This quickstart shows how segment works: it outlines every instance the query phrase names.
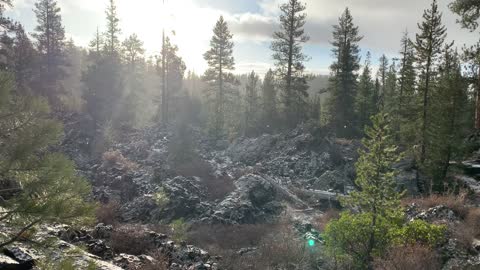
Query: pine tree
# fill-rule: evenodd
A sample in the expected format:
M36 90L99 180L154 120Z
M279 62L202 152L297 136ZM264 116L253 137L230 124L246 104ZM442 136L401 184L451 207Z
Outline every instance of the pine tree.
M348 253L356 252L350 255L354 258L355 266L359 269L371 269L374 254L381 254L388 246L388 230L394 227L402 215L400 204L401 193L397 192L397 184L395 178L396 172L393 167L401 158L394 143L394 135L391 129L391 121L388 114L380 113L372 118L372 126L365 129L366 137L362 141L363 147L359 152L360 156L355 166L357 174L355 181L359 191L355 191L342 203L347 207L356 210L360 213L352 214L343 214L339 221L334 221L327 226L326 233L327 248L336 252ZM366 241L355 247L344 245L343 241L336 241L337 237L345 233L341 225L342 222L349 222L358 227L345 228L360 234L359 238Z
M248 76L246 88L245 101L245 117L244 136L250 136L255 135L257 130L258 124L258 104L259 106L258 97L258 86L260 78L253 70Z
M334 46L332 51L336 61L331 66L331 78L330 83L331 97L329 102L331 119L338 136L345 136L350 137L355 135L358 131L355 130L355 99L357 88L357 73L360 68L359 62L360 58L359 54L360 50L358 44L362 38L359 34L359 29L354 25L352 16L348 8L347 8L339 19L339 24L334 26L332 46Z
M12 91L15 82L12 75L4 71L0 71L0 199L2 207L0 214L0 221L4 224L13 228L21 228L18 233L11 235L4 235L9 238L4 242L0 242L0 249L20 239L27 230L44 223L80 224L86 221L93 221L94 204L87 202L91 195L91 190L86 180L78 176L71 161L59 154L50 153L49 149L58 144L61 140L63 129L60 124L49 119L49 109L46 101L29 95L13 95Z
M446 36L446 29L442 22L442 15L438 7L437 0L432 1L431 8L424 11L423 17L424 21L418 25L420 33L416 35L416 39L415 46L417 63L419 67L420 75L420 82L418 90L422 95L422 109L420 135L420 163L422 166L425 161L427 149L426 145L428 141L427 128L428 130L430 103L431 92L430 92L435 79L437 62L443 48Z
M400 63L398 81L398 98L399 114L398 112L400 131L400 144L404 146L407 145L411 145L415 140L416 126L419 107L417 103L418 97L416 93L416 76L417 78L415 67L415 52L413 44L408 36L408 32L405 32L401 40Z
M374 103L374 83L372 77L371 65L370 60L370 52L368 52L367 57L364 64L363 71L360 77L358 85L358 89L355 102L355 106L357 118L358 126L357 124L359 130L363 130L367 126L370 124L370 118L375 111L376 103Z
M42 96L47 97L52 105L56 108L60 106L59 96L65 91L59 81L65 77L64 67L66 63L64 51L65 49L65 31L62 22L62 18L60 14L61 10L56 0L39 0L35 5L35 13L38 25L35 29L33 36L37 41L38 51L40 55L40 76L37 88Z
M398 97L397 72L395 59L393 60L388 69L386 76L385 95L384 99L385 107L384 112L388 113L393 116L393 121L395 126L397 126L398 122L398 104L399 106ZM396 127L393 127L394 132L398 132L398 128Z
M459 59L458 53L446 46L444 50L442 61L439 68L439 74L438 85L434 90L432 94L432 111L436 111L431 117L427 132L429 138L427 146L429 150L427 154L424 166L426 173L434 181L431 189L438 192L442 192L451 187L451 183L447 181L447 174L449 170L450 161L456 158L463 158L462 154L464 145L462 141L468 135L469 127L467 119L468 111L468 85L462 75L462 66Z
M24 30L21 24L16 25L15 36L13 46L14 56L13 71L15 76L16 82L17 90L24 94L28 93L32 91L33 80L37 74L35 70L35 66L37 59L37 53L35 49L33 44Z
M381 86L379 94L379 101L378 106L381 111L383 111L385 107L386 90L387 80L387 76L389 63L388 58L384 55L382 55L379 60L379 69L377 73L377 76L381 85Z
M122 44L123 54L126 61L130 69L135 69L135 66L137 62L138 61L142 58L145 52L144 45L142 41L140 40L136 34L131 34Z
M121 34L121 30L119 24L120 21L117 15L117 8L114 0L110 0L109 6L106 11L107 29L104 35L105 37L105 49L107 53L111 55L118 54L120 49L120 45L119 35Z
M262 88L262 102L261 106L262 110L262 129L268 132L270 132L276 128L278 119L277 112L277 94L275 86L275 82L274 73L270 68L264 78Z
M278 78L278 82L283 92L283 102L287 126L293 127L300 123L306 114L306 107L308 95L308 91L307 79L304 73L305 68L304 63L309 59L302 51L302 45L309 40L309 36L305 34L304 27L306 20L306 6L299 0L289 0L288 3L281 5L280 10L281 10L280 21L281 30L274 33L274 40L270 46L274 53L273 58L275 61L276 71Z
M183 81L186 69L185 64L183 60L178 54L178 46L172 44L168 36L165 40L165 62L166 74L165 80L166 86L165 101L159 106L158 115L160 118L162 112L161 107L162 105L166 107L164 111L167 115L166 119L168 120L170 118L170 114L175 113L173 109L177 108L177 102L180 97L183 85ZM158 60L163 63L162 59Z
M475 111L475 128L480 131L480 39L475 45L465 49L465 58L468 62L470 72L469 72L468 76L475 90ZM450 9L461 17L457 22L461 24L461 26L473 32L478 29L480 17L480 4L478 1L470 0L456 0L450 4Z
M229 98L228 96L233 90L236 80L234 76L228 72L234 70L233 45L232 36L222 15L213 30L214 34L210 42L211 49L204 54L204 58L208 63L209 67L204 76L204 81L208 84L207 95L211 106L210 115L210 133L214 140L221 139L225 134L225 116L227 112L226 106Z
M105 47L104 40L97 26L97 30L94 38L90 41L89 46L90 52L94 59L101 56L102 51L104 48Z

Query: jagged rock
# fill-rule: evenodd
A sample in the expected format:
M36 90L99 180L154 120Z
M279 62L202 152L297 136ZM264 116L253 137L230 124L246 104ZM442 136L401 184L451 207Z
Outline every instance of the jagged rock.
M132 255L121 253L113 259L113 263L118 266L124 269L139 269L142 265L142 261L139 257Z
M311 187L317 190L332 190L344 193L346 190L346 186L351 185L351 181L345 173L346 172L336 171L327 171L321 175L318 179L317 178Z
M281 212L282 208L278 202L274 201L276 194L276 190L270 182L259 176L250 174L239 179L235 182L237 189L233 192L217 206L211 220L214 222L231 224L244 223L254 223L261 220L265 221Z
M169 221L181 218L192 218L208 214L210 211L211 205L206 202L206 189L201 183L201 179L197 177L175 177L177 178L170 179L162 184L163 190L169 199L167 206L163 210L162 216L165 220Z
M4 254L12 258L18 262L22 266L33 266L35 262L38 258L39 257L34 254L33 250L31 250L21 247L8 247L4 249Z
M444 205L440 205L433 207L425 211L423 211L418 214L417 214L415 218L424 220L430 222L438 221L449 222L453 222L457 220L458 220L458 218L455 214L453 210Z
M113 231L113 226L111 225L106 225L102 223L100 223L96 225L92 232L92 236L96 238L105 239L111 238L110 237Z
M143 195L143 196L135 198L133 201L128 203L121 207L120 211L122 220L126 222L139 221L146 222L151 221L154 210L159 210L157 205L152 195Z
M108 246L106 244L103 240L92 240L87 243L87 245L88 251L93 254L102 258L102 259L109 260L113 258L113 253L112 249Z
M19 262L5 255L0 254L0 269L7 270L21 270L22 268L22 267ZM23 269L25 269L24 267Z

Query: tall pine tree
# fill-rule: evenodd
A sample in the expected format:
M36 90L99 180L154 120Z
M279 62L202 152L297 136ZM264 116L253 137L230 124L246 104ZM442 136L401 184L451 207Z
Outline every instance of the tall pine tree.
M363 130L366 125L367 127L370 123L370 117L375 113L377 104L374 100L374 90L375 86L372 77L370 57L370 52L368 52L367 57L364 64L363 71L360 77L358 85L358 89L355 102L355 106L357 118L357 125L359 130Z
M261 106L262 110L262 129L265 131L270 132L274 130L277 126L278 122L277 98L277 94L275 86L275 81L274 72L270 69L266 74L263 81L262 90L262 102Z
M435 82L437 71L438 59L442 51L446 36L446 29L442 22L442 15L438 7L437 1L433 0L430 9L425 10L423 16L423 22L418 24L420 32L416 36L415 46L417 63L419 69L420 81L418 89L422 96L420 131L420 152L419 161L421 166L423 166L426 158L427 152L428 135L427 131L429 122L430 107L431 91ZM431 184L424 188L428 188L431 190L432 186Z
M233 87L236 83L236 79L230 71L234 70L234 65L233 48L232 35L222 15L217 22L213 31L214 34L210 42L210 49L203 55L209 66L204 75L204 81L208 84L207 95L211 106L210 115L210 129L209 127L210 134L215 141L225 136L225 116L227 112L226 106L228 101L228 95L234 90Z
M357 88L357 73L360 68L360 55L359 57L360 50L358 44L362 38L359 34L359 28L354 25L352 16L348 8L347 8L339 19L339 24L334 26L332 45L335 47L332 50L335 60L331 67L331 75L330 84L331 96L329 104L330 108L330 115L332 123L338 136L344 136L349 137L354 136L357 132L355 124L355 99Z
M37 88L41 95L47 97L51 104L55 109L61 106L59 97L64 91L60 81L65 77L64 67L66 63L64 51L65 49L65 31L62 23L61 10L56 0L39 0L35 5L35 13L37 20L37 25L33 36L37 41L37 49L40 55L40 60L39 64L40 72L39 80Z
M246 88L245 99L245 118L244 135L249 136L256 135L258 126L258 107L259 103L258 96L258 86L260 79L258 75L253 71L248 75Z
M274 53L273 57L275 61L276 71L279 80L278 82L283 92L282 98L287 126L293 127L300 123L305 116L306 112L308 93L308 88L307 79L304 73L305 68L304 63L309 59L302 51L302 45L309 40L309 36L305 34L304 27L306 20L306 6L299 0L290 0L281 6L280 24L281 30L274 33L274 40L270 46Z

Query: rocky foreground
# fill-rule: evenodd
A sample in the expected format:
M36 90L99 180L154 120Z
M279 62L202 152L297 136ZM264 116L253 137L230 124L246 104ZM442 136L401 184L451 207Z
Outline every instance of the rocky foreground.
M170 129L153 128L128 132L102 159L92 159L87 154L92 137L76 124L69 129L62 149L76 161L80 173L92 181L94 199L104 205L117 204L118 216L114 216L117 226L99 224L92 228L77 229L61 225L43 226L25 241L11 245L0 256L0 269L30 269L45 264L58 262L70 258L77 269L221 269L222 258L187 243L173 231L158 232L155 227L181 220L193 226L224 224L273 224L281 218L297 225L298 237L303 237L307 233L316 235L315 239L321 246L321 238L310 224L328 209L339 206L338 199L354 189L355 172L354 167L360 142L336 139L325 135L320 136L305 125L287 133L240 139L230 144L226 142L213 148L200 132L193 130L191 139L196 151L195 159L177 165L171 162L170 144L176 138ZM467 247L461 247L455 236L450 235L448 241L441 249L446 261L444 269L468 269L465 267L480 267L480 240ZM407 207L408 216L455 227L460 218L457 213L446 204L424 209L413 204ZM399 185L413 195L418 194L418 184L412 180L416 173L409 160L397 165L401 172L398 178ZM128 236L133 234L155 253L125 248L132 253L118 253L119 248L110 246L114 239L125 237L125 245L129 245ZM458 180L476 192L477 183L475 176L460 175ZM255 251L254 247L246 247L238 252L238 256ZM1 228L1 233L7 233L13 228ZM56 269L48 266L41 269Z

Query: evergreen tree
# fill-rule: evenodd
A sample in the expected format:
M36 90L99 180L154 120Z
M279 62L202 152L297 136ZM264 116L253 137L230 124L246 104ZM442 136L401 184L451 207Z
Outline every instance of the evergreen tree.
M62 136L62 126L58 123L49 119L49 109L46 101L27 95L13 95L14 79L8 72L0 71L0 204L2 210L0 214L0 221L15 228L21 228L18 233L2 237L5 242L0 242L0 249L20 239L26 231L37 225L44 223L79 224L86 221L93 221L94 204L86 202L91 195L91 190L85 179L78 177L72 162L68 160L60 154L50 153L49 149L58 144Z
M207 95L211 106L210 115L210 133L215 141L223 137L225 133L225 116L228 112L226 107L228 100L228 95L232 93L236 80L230 71L234 70L233 45L232 36L222 15L213 30L214 34L210 42L211 49L204 54L204 58L208 63L209 67L204 76L204 81L208 84Z
M13 71L15 76L16 82L17 90L25 94L31 92L34 79L37 75L35 70L35 66L37 59L37 53L32 43L27 34L26 34L22 25L16 25L15 36L13 46L14 56Z
M385 107L386 90L387 82L387 76L389 63L388 58L384 55L382 55L379 60L379 69L377 73L377 77L379 78L380 86L381 86L379 94L379 101L378 106L381 111L383 111Z
M420 135L420 164L423 165L426 157L428 137L427 131L429 120L429 110L432 84L434 83L438 58L441 54L446 36L446 29L442 22L442 15L438 8L437 0L432 1L431 8L424 11L423 17L424 21L418 25L419 27L420 33L416 35L415 49L417 62L420 74L420 82L418 89L422 96L422 109Z
M145 52L144 45L142 41L140 40L136 34L131 34L122 44L123 54L126 61L130 69L135 69L135 65L143 56Z
M332 50L336 61L331 66L331 78L330 82L331 96L329 103L330 109L331 120L338 136L354 136L357 132L355 129L355 99L357 88L357 73L360 68L359 62L360 60L358 43L362 38L359 34L359 29L354 25L352 16L348 8L347 8L339 19L339 24L334 26L332 45L335 47Z
M370 53L368 51L364 66L363 71L360 77L358 85L358 89L355 102L356 114L358 117L358 129L362 130L370 124L370 118L376 110L376 102L374 102L374 88L375 86L372 77L371 65L370 60Z
M468 78L475 90L475 112L475 128L480 131L480 39L475 45L465 49L465 59L467 60L469 67ZM480 17L480 4L478 1L470 0L456 0L449 5L452 11L460 16L460 19L456 21L461 24L461 26L473 32L478 29Z
M37 41L38 51L40 55L40 74L39 81L37 88L41 95L47 97L51 104L57 109L60 105L59 97L64 91L63 86L59 83L65 76L64 67L66 63L64 51L65 49L65 31L62 22L62 18L60 14L61 10L56 0L39 0L35 5L35 13L38 25L36 27L33 36Z
M112 55L118 53L120 49L120 45L119 35L121 34L121 30L119 24L120 21L117 15L117 8L114 0L110 0L109 6L107 8L106 13L107 25L107 29L104 35L105 37L105 49L108 54Z
M91 55L95 57L93 58L100 57L101 53L101 51L104 47L105 46L103 37L102 36L99 30L97 26L97 29L96 34L94 38L94 39L91 40L89 44L89 47L92 53L93 52L95 53Z
M257 130L258 124L258 104L259 106L258 97L258 86L260 78L253 70L248 76L246 88L245 103L245 117L244 136L250 136L255 135Z
M186 69L185 64L183 60L178 54L178 46L172 44L168 36L165 41L165 58L166 77L165 81L166 85L166 92L165 94L166 102L161 104L163 104L166 106L165 111L169 116L165 119L170 119L170 114L174 113L176 114L181 112L174 111L175 108L179 108L178 103L182 95L181 91L183 87L183 81ZM161 113L161 105L158 112Z
M398 112L400 131L400 141L401 145L411 145L415 140L416 126L419 107L417 103L418 98L416 94L416 76L417 78L415 67L415 52L413 44L408 36L408 32L405 32L401 40L400 63L398 81L398 93L399 97L398 100L399 112Z
M462 67L457 53L447 46L444 50L442 61L439 68L439 73L438 86L433 89L431 106L434 113L430 118L430 123L428 127L427 132L429 139L427 143L428 150L424 167L427 174L433 181L432 190L439 192L445 191L451 187L451 183L447 181L447 174L449 169L450 161L456 158L463 158L462 154L464 145L462 141L468 135L469 127L467 119L468 111L468 85L462 75Z
M268 72L267 72L263 81L262 92L262 129L268 132L270 132L276 128L278 119L277 110L277 95L275 85L274 73L270 68Z
M399 121L399 101L397 79L397 73L395 60L393 60L390 66L386 75L386 80L384 102L385 106L384 108L384 112L392 116L392 129L396 135L396 142L399 138L399 128L400 130Z
M285 111L286 122L289 127L293 127L302 121L306 113L306 107L308 95L308 88L307 79L304 73L305 67L303 63L309 59L302 51L302 45L308 41L309 37L305 34L304 27L306 20L306 6L299 0L289 0L288 3L281 5L280 10L281 10L280 21L281 30L274 33L274 40L270 46L274 53L272 58L275 60L276 72L279 80L278 82L283 92L282 98Z
M327 248L348 253L354 251L352 255L355 260L355 266L359 269L371 269L374 254L384 252L388 245L388 230L401 219L400 199L402 194L397 191L397 185L395 179L396 172L393 168L394 164L399 161L401 157L398 153L397 148L394 144L394 135L390 127L391 121L387 114L381 113L372 118L373 126L366 129L366 138L362 140L363 148L359 151L360 157L356 164L357 176L355 182L359 190L351 193L349 197L344 201L344 205L359 211L357 215L343 215L340 221L335 221L326 227ZM336 236L344 233L342 229L334 230L343 220L347 218L352 221L361 220L360 224L361 228L355 228L364 242L355 249L343 245L343 241L335 241Z

